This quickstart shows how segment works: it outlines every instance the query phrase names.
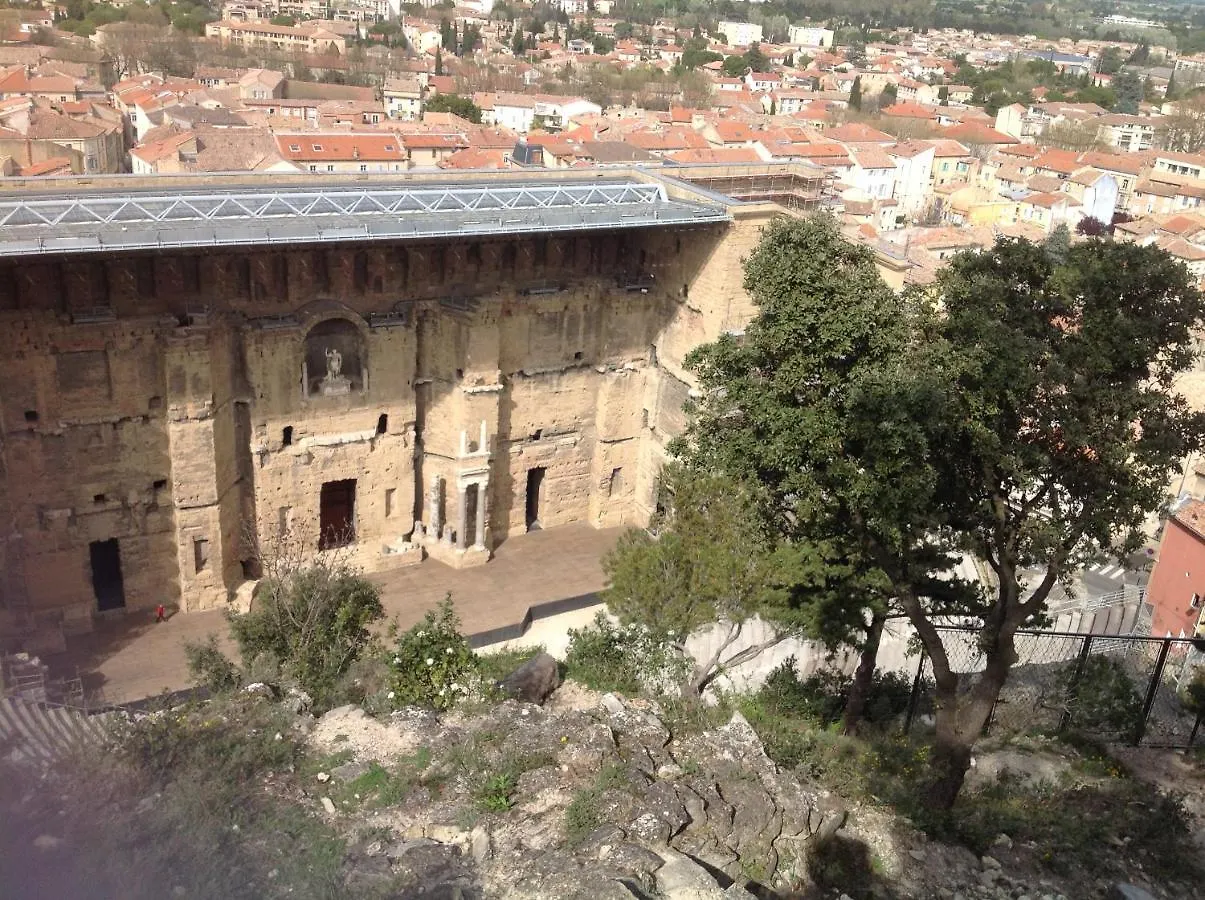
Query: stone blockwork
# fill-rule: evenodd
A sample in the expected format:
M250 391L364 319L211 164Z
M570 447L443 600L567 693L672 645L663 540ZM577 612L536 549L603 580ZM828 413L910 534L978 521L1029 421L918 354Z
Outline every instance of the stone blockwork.
M507 536L577 521L609 527L648 519L666 441L682 428L681 406L690 386L681 359L696 343L742 326L752 311L740 282L740 264L772 209L761 207L727 225L363 246L337 244L277 250L184 251L90 259L43 259L0 263L0 324L8 338L0 362L3 440L0 509L7 527L0 558L6 607L58 612L83 629L100 609L147 608L163 602L189 610L221 605L256 571L254 547L284 530L315 548L353 535L352 555L369 570L414 561L429 553L457 566L481 562Z

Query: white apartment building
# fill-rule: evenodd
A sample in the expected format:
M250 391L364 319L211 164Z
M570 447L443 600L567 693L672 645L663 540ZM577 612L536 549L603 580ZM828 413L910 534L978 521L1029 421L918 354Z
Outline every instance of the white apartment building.
M914 141L908 143L898 144L885 148L887 154L895 165L894 193L902 213L914 214L923 209L929 198L931 190L931 178L935 153L933 145L925 142Z
M390 118L406 121L416 121L421 119L422 111L422 87L417 79L408 79L386 78L382 93L386 113Z
M788 43L796 46L823 48L832 48L835 36L835 31L820 27L800 25L793 25L788 27Z
M521 134L525 134L531 130L535 114L536 101L533 97L519 94L501 93L494 96L493 110L483 110L483 123L507 128Z
M760 24L730 21L720 21L717 28L726 38L729 46L748 46L763 41L763 30Z
M339 55L346 55L346 42L343 37L320 26L308 25L301 27L293 27L225 21L219 21L206 24L206 36L219 39L223 45L234 44L245 46L270 46L281 49L321 55L336 51Z

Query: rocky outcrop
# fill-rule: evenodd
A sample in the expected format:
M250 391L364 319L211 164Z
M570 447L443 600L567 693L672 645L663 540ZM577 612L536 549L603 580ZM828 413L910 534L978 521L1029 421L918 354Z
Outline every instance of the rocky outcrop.
M477 716L401 714L385 727L394 733L381 749L427 747L429 761L404 799L380 809L356 809L354 804L326 816L351 834L386 833L401 836L391 843L353 845L349 879L358 880L389 874L435 895L541 900L551 897L602 900L655 895L680 900L752 897L748 891L795 890L807 884L806 860L810 850L842 828L846 813L821 790L777 769L749 724L737 714L724 726L684 738L673 735L653 702L590 695L575 707L551 709L510 700ZM345 743L355 748L358 763L367 762L372 751L359 736ZM328 714L343 727L350 717L345 709ZM314 735L330 735L329 723L319 720ZM314 798L319 799L328 786L316 783Z

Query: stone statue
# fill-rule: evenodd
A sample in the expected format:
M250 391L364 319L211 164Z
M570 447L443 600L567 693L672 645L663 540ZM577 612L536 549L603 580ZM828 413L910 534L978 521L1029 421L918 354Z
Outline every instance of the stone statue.
M337 349L329 347L324 351L327 365L327 372L320 385L321 391L324 395L338 395L350 393L351 388L350 379L341 374L343 361L342 353Z
M327 378L333 381L339 378L341 374L342 364L342 354L336 348L328 348L324 351L327 362Z

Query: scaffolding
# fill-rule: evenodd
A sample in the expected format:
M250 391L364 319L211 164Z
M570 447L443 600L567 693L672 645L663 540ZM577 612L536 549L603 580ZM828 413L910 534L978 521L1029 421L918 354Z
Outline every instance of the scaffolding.
M833 171L824 168L797 162L777 163L707 164L684 166L666 171L678 179L731 199L743 202L764 202L775 203L793 211L808 212L835 207L839 202Z

